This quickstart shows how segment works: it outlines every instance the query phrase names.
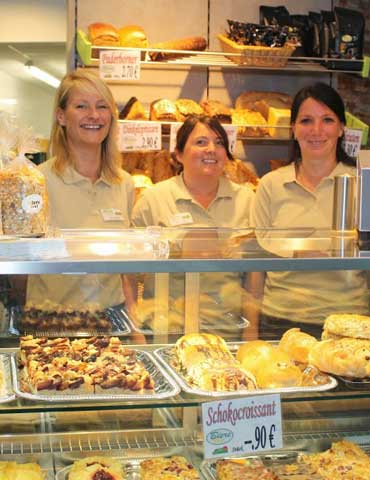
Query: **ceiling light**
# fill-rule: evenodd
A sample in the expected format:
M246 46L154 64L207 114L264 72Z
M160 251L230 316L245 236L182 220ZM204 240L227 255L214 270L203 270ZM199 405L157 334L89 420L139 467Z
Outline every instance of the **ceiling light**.
M25 69L34 77L41 81L46 83L51 86L57 89L60 83L60 80L43 70L37 67L35 67L31 61L28 61L25 65Z
M16 98L0 98L0 104L7 105L16 105L18 103Z

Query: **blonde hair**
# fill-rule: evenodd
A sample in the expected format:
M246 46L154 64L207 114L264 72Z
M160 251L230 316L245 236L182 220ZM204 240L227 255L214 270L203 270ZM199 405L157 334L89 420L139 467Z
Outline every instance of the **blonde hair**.
M62 175L64 170L68 165L72 165L72 160L69 153L66 131L65 127L59 124L57 117L57 113L58 109L66 110L71 90L75 88L85 92L98 92L108 105L112 115L111 123L108 134L102 143L101 160L102 169L101 172L107 180L117 184L122 178L121 159L121 155L118 149L117 139L118 135L118 119L117 110L112 93L109 88L96 74L86 69L80 68L64 76L56 93L54 108L49 151L50 156L55 157L54 169L57 174Z

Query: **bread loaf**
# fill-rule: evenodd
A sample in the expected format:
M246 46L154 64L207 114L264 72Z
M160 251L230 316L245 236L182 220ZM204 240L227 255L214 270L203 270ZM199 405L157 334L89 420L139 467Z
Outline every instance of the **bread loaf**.
M225 123L229 124L232 120L232 113L231 109L224 105L221 101L215 100L205 100L200 104L203 109L205 114L212 117L216 117L221 123Z
M146 34L143 28L137 25L126 25L118 30L119 37L120 41L120 46L124 47L141 48L148 48L148 42Z
M120 39L118 31L114 26L108 23L97 22L89 25L88 28L88 36L90 41L93 45L102 46L120 46Z
M292 97L287 94L279 92L265 91L246 91L239 95L236 100L235 104L235 108L240 109L248 109L260 111L260 112L264 117L267 121L268 116L268 112L261 107L260 108L256 108L257 101L258 102L264 101L269 107L271 106L275 108L291 108L292 102Z
M197 103L193 100L185 98L175 100L175 104L177 108L180 122L181 121L185 121L188 116L193 115L200 115L204 113L202 107Z
M268 135L267 123L264 117L258 112L252 110L246 109L234 109L232 112L232 124L239 125L238 132L239 136L240 135L255 137L263 137Z
M179 120L178 116L178 112L175 103L167 99L159 99L152 102L150 106L150 120L162 121L164 122L175 121Z
M158 49L169 50L202 51L206 49L207 43L206 39L201 36L194 36L181 39L157 43L150 46L153 48ZM160 60L164 59L179 56L176 54L163 51L159 52L150 52L150 58L153 60Z
M119 119L132 120L148 120L148 116L145 111L143 106L139 100L135 97L131 97L120 112L119 115Z
M258 178L256 174L242 161L238 159L230 160L228 159L225 164L224 171L224 175L232 181L239 184L250 184L253 189L258 186Z

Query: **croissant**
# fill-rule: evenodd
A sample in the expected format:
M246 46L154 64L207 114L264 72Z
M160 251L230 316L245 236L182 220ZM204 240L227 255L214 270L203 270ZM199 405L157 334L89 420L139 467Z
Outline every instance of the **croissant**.
M343 338L339 340L325 340L318 342L311 350L308 357L309 363L315 366L320 370L325 372L347 377L360 378L364 378L370 376L370 340L362 340L350 338Z
M324 332L334 335L344 337L360 338L365 339L370 339L370 317L362 315L354 314L332 314L325 319L324 326Z
M279 348L289 354L293 360L302 363L308 363L308 357L309 353L312 348L317 342L316 338L308 334L303 332L298 328L291 328L284 333L279 343Z

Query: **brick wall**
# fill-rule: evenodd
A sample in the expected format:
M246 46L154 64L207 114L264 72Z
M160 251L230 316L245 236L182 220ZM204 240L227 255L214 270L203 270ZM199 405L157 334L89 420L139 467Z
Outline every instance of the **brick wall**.
M342 74L343 75L338 75L338 89L342 96L345 102L347 110L359 118L367 124L370 125L370 79L364 79L359 76ZM370 56L370 0L339 0L338 5L343 7L361 11L365 17L365 27L364 50L364 54ZM370 141L367 145L370 146Z

